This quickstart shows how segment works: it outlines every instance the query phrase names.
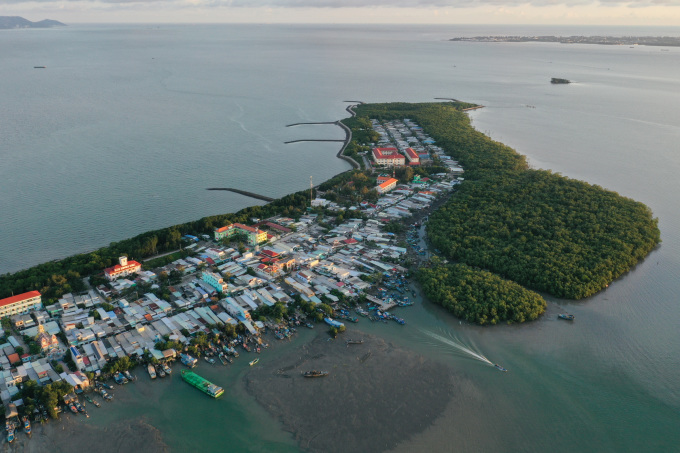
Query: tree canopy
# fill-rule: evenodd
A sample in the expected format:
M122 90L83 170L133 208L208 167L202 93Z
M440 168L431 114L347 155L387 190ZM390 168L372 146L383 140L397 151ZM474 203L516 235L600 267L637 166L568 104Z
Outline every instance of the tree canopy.
M430 300L452 312L455 316L480 325L493 324L500 322L521 322L534 320L545 311L546 301L538 294L524 288L518 284L486 271L471 268L463 264L440 265L433 268L421 268L417 274L417 278L424 292Z

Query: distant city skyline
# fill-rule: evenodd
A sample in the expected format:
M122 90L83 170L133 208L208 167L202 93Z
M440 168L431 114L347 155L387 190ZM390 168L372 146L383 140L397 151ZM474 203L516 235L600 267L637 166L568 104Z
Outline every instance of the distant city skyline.
M621 25L676 26L680 23L680 0L635 0L629 1L605 0L596 1L586 0L478 0L474 2L467 0L29 0L2 0L0 15L17 15L35 21L47 18L69 23L317 23L380 23L451 24Z

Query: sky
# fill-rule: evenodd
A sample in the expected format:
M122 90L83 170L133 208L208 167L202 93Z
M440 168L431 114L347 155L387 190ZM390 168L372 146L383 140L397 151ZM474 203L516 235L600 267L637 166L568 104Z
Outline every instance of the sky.
M519 24L680 26L680 0L433 0L0 0L0 15L17 15L35 21L47 18L73 24L78 23L369 23L466 24Z

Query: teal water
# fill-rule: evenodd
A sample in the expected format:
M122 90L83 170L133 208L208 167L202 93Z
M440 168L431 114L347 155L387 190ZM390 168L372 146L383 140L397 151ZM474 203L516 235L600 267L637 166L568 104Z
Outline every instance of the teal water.
M680 222L675 194L680 193L680 118L675 110L680 103L680 49L541 44L479 44L446 42L452 36L494 34L680 34L680 29L542 29L526 27L262 26L82 26L50 30L23 30L0 34L0 100L0 273L93 248L150 229L237 209L254 202L234 194L205 192L206 186L232 186L274 196L305 188L311 173L317 182L347 168L336 158L337 144L283 145L283 141L301 138L342 138L342 132L333 126L283 127L297 121L330 121L345 117L343 100L386 101L428 101L435 97L452 97L488 106L471 114L474 126L527 155L531 164L606 187L648 204L659 219L663 243L649 257L603 292L581 302L550 300L548 314L530 325L485 328L463 325L427 302L400 311L408 326L359 324L389 339L449 364L475 384L460 389L460 397L438 426L404 444L401 451L675 451L680 441L680 388L676 374L680 366L680 307ZM212 402L178 380L159 382L132 406L113 404L89 421L96 424L133 416L145 416L177 451L216 451L228 436L234 451L290 451L294 440L240 389L238 369L205 371L207 377L231 390L222 400ZM456 338L511 371L503 374L422 334L422 328ZM564 77L578 82L567 86L550 86L550 77ZM555 319L560 310L576 314L574 324Z

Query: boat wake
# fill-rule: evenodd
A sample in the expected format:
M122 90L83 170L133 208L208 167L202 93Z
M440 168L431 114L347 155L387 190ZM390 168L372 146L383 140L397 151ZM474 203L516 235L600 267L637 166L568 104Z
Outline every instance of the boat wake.
M494 364L482 354L474 351L469 347L465 345L459 340L456 338L447 338L430 331L426 330L422 330L423 333L433 339L448 346L452 347L454 351L461 353L467 356L480 361L491 366L494 366Z

